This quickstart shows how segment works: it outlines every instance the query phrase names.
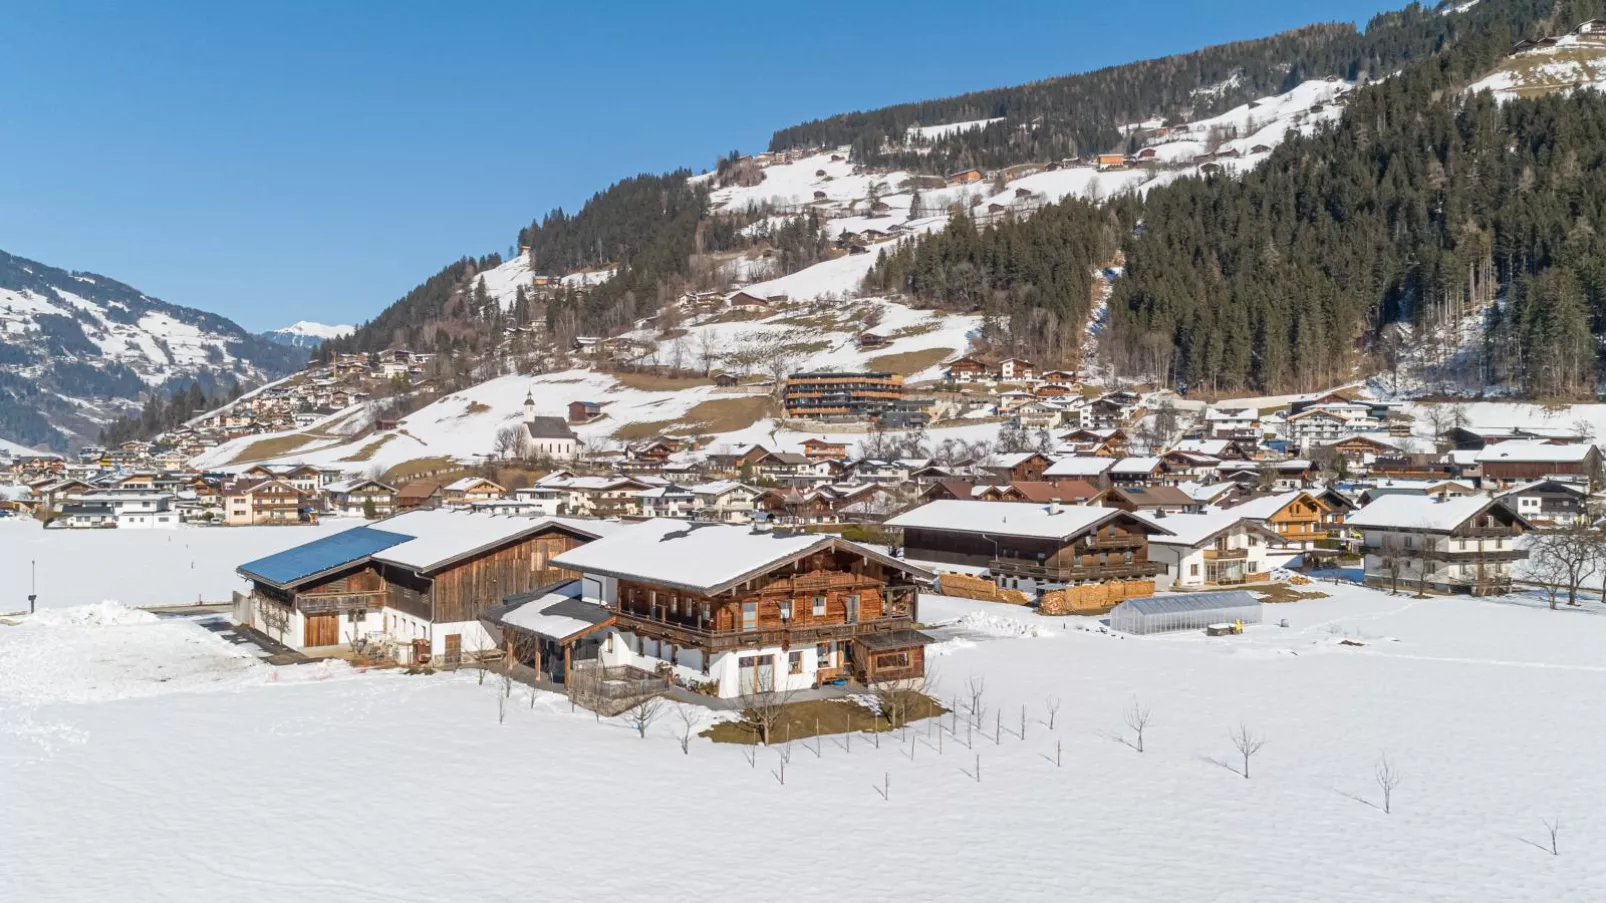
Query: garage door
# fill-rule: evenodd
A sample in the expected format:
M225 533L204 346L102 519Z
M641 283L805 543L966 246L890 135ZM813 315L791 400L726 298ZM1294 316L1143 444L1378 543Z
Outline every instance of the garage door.
M305 616L304 637L304 646L309 647L339 645L339 612L330 613L310 614Z

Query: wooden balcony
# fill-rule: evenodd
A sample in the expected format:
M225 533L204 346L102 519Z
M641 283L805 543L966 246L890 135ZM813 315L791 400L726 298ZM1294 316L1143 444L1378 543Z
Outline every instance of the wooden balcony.
M1247 558L1247 548L1232 548L1226 549L1210 548L1203 551L1205 560L1238 560Z
M1086 548L1097 549L1130 549L1146 547L1147 543L1147 538L1144 534L1123 533L1112 536L1108 535L1089 535L1084 537L1083 544Z
M889 614L885 617L864 619L850 623L819 624L781 627L768 626L745 630L717 631L640 612L616 610L618 629L660 638L678 646L695 647L714 652L731 649L765 646L799 646L834 640L843 640L870 633L912 628L913 622L908 614Z
M1113 579L1142 579L1155 576L1165 571L1165 565L1153 562L1139 562L1110 564L1101 566L1076 566L1062 567L1018 559L994 559L989 564L989 570L994 574L1074 583L1091 582Z

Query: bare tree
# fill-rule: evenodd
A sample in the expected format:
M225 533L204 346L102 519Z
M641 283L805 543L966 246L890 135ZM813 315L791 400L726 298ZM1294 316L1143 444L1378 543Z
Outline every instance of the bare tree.
M503 427L496 433L493 443L492 451L497 458L506 460L524 457L528 442L528 432L522 424L514 424Z
M713 364L720 357L720 353L715 334L713 329L704 328L697 333L697 354L704 377L711 375Z
M1585 524L1573 524L1548 533L1538 534L1532 553L1541 570L1551 570L1561 579L1557 580L1567 591L1567 603L1571 606L1577 605L1578 591L1599 572L1606 557L1606 539L1601 532Z
M675 709L681 728L678 739L683 753L689 755L689 745L692 734L700 722L700 712L693 706L682 704Z
M1567 564L1557 552L1559 537L1555 534L1536 533L1526 564L1528 579L1539 584L1547 596L1550 609L1556 611L1562 591L1568 582L1569 570Z
M1241 756L1243 763L1242 775L1247 780L1250 776L1250 760L1261 748L1264 744L1264 738L1251 732L1246 723L1242 722L1231 735L1235 747Z
M1061 699L1057 696L1049 696L1046 701L1046 707L1049 715L1047 725L1050 730L1054 730L1056 721L1057 713L1061 706Z
M1547 829L1550 845L1550 850L1553 856L1559 856L1557 837L1561 823L1559 818L1541 820Z
M644 739L649 728L664 714L665 700L660 696L647 696L640 700L624 713L626 721L637 732L639 737Z
M761 361L765 374L772 380L772 394L779 399L784 391L785 380L794 370L801 355L782 340L768 342L764 349Z
M971 675L967 681L967 689L969 694L971 719L972 723L978 726L985 711L983 700L985 689L985 677L981 675Z
M1405 549L1402 536L1395 533L1385 533L1378 548L1378 554L1383 570L1390 578L1391 592L1398 593L1400 578L1410 559L1410 553Z
M1374 774L1375 780L1383 794L1383 807L1386 814L1391 814L1391 805L1392 793L1404 777L1395 763L1391 761L1386 752L1381 754L1375 767Z
M778 687L774 667L757 671L753 692L743 697L742 721L757 733L761 742L767 746L771 744L776 725L782 720L794 694L794 690Z
M1135 750L1141 753L1144 751L1144 733L1151 720L1151 714L1149 709L1141 704L1138 700L1134 699L1125 712L1125 723L1136 733L1136 740L1133 745Z

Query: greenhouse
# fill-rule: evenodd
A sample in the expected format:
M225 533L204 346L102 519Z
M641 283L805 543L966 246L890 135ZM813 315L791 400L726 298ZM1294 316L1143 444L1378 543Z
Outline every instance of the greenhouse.
M1132 634L1149 634L1180 630L1203 629L1213 624L1240 622L1244 624L1257 624L1261 622L1261 603L1248 591L1214 592L1174 594L1127 600L1116 606L1110 613L1110 625L1113 629Z

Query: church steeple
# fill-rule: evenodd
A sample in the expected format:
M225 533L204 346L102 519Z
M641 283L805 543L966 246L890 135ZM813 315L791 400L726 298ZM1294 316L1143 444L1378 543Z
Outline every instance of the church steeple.
M533 390L527 390L527 394L523 404L524 410L524 423L532 423L535 416L535 403L533 397Z

